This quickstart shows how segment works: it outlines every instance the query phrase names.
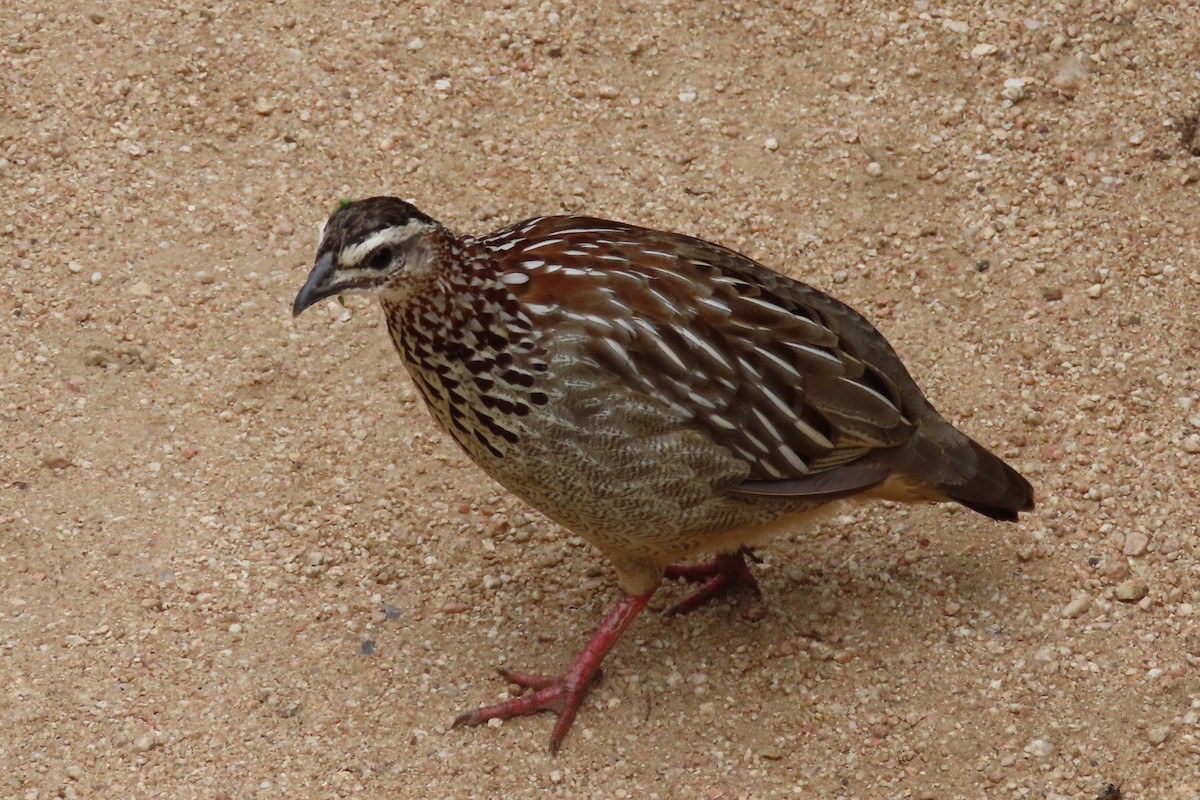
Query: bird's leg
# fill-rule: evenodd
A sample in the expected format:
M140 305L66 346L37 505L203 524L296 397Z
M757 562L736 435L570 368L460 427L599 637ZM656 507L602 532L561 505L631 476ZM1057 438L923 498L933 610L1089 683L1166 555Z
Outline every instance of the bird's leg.
M558 718L551 735L550 752L557 752L573 722L579 707L591 685L600 677L600 665L609 651L649 601L655 589L640 595L625 595L601 624L569 670L560 676L537 675L502 669L500 674L507 680L531 691L523 696L503 702L478 708L460 715L453 723L453 727L464 725L480 725L492 719L505 719L545 711L556 713Z
M747 562L747 558L756 563L761 563L748 547L743 547L733 553L721 553L709 562L699 563L678 563L666 567L665 577L682 579L703 583L700 587L668 609L665 613L672 615L689 613L730 588L740 585L747 586L757 597L760 593L758 583Z

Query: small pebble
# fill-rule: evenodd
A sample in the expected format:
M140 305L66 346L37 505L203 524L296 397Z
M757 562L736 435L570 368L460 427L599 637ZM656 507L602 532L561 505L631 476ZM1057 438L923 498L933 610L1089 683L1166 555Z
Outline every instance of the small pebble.
M1140 556L1145 553L1149 542L1149 538L1146 534L1137 531L1127 534L1122 552L1127 556Z
M877 161L872 161L867 164L866 172L870 177L874 177L876 178L881 176L883 171L881 166Z
M1136 602L1141 600L1147 596L1149 590L1146 581L1138 577L1133 577L1124 581L1118 585L1115 591L1115 595L1117 599L1123 602Z
M1170 727L1166 725L1151 727L1147 733L1147 739L1151 744L1156 746L1164 743L1169 738L1170 732Z
M1035 739L1024 748L1024 752L1035 757L1044 758L1053 754L1054 750L1054 745L1043 739Z
M1001 92L1002 97L1014 103L1018 102L1026 97L1026 84L1024 80L1020 78L1009 78L1004 81L1004 86Z
M1083 615L1090 608L1092 601L1091 596L1085 592L1078 592L1062 610L1059 616L1069 619L1075 619Z
M51 469L60 470L65 469L73 465L71 461L68 457L58 453L43 455L42 460L43 465Z
M1050 86L1066 97L1074 97L1080 88L1086 75L1085 66L1073 55L1065 58L1058 62L1055 69L1055 73L1049 82Z

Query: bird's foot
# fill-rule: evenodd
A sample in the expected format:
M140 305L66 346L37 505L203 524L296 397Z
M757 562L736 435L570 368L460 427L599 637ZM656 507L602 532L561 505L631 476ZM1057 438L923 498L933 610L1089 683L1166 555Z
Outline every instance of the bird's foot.
M454 722L452 727L481 725L492 719L506 719L541 712L553 712L558 717L551 734L550 751L556 753L572 724L579 708L590 687L601 678L600 665L607 653L651 598L653 590L643 595L628 595L623 598L600 626L571 668L561 676L540 675L501 669L500 674L508 681L528 690L528 694L496 704L481 707L460 715Z
M666 614L671 615L686 614L698 608L705 603L737 586L747 586L757 597L761 594L757 580L750 569L747 558L756 563L761 563L748 547L742 547L737 552L718 554L712 561L701 563L681 563L667 566L664 577L703 583L700 587L667 609Z
M492 719L507 719L542 712L553 712L558 718L551 735L550 748L552 753L557 751L575 719L578 709L591 686L601 678L602 672L598 668L584 678L574 669L560 676L538 675L509 670L499 670L505 680L530 691L526 694L504 702L481 707L465 713L456 718L452 727L481 725Z

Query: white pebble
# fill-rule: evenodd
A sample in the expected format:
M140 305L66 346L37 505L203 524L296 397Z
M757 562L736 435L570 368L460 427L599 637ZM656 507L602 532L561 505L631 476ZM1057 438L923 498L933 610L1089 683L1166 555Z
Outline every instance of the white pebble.
M1081 616L1087 611L1091 604L1092 600L1091 596L1085 592L1078 592L1062 610L1059 614L1064 618L1071 619L1075 619Z
M425 44L423 40L419 37L415 37L408 42L408 49L415 51L423 48Z
M764 148L769 151L776 151L779 146L778 142L774 137L769 137L764 140Z
M1024 748L1024 752L1035 757L1043 758L1052 755L1054 751L1054 745L1042 739L1035 739Z
M91 284L96 285L100 284L103 279L102 273L98 272L93 272L89 279Z
M1020 78L1010 78L1005 80L1003 89L1001 93L1002 97L1014 103L1018 102L1026 97L1026 84L1024 80Z
M1147 734L1147 738L1150 743L1155 746L1163 744L1170 735L1170 726L1163 725L1150 728Z
M79 274L82 270L82 265L77 261L73 260L68 263L68 270L72 273Z
M866 173L872 177L880 177L883 171L881 165L875 161L868 162L866 169Z
M691 103L697 99L697 91L688 89L680 92L678 96L679 101L685 103Z

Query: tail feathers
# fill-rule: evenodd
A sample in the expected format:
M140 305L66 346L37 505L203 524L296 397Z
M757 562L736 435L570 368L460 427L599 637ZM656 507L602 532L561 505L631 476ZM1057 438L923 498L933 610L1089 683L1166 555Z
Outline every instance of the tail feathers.
M982 514L999 521L1017 521L1019 512L1030 511L1034 508L1034 497L1032 484L1013 468L973 440L967 438L969 453L961 450L962 462L973 462L973 468L964 470L953 479L940 483L937 487L949 497Z
M1001 459L942 419L927 419L916 434L899 453L901 459L892 462L898 470L920 484L930 487L944 498L956 501L977 512L996 520L1017 521L1019 512L1031 511L1034 506L1033 488L1023 476Z

